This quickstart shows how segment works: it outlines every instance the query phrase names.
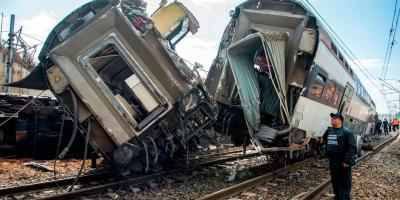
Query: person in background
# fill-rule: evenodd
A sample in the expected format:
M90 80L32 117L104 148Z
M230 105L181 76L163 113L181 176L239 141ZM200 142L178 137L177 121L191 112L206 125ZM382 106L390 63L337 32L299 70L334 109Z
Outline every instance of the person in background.
M389 119L389 132L393 131L392 130L392 123L391 125L392 119Z
M393 131L396 131L396 122L398 126L398 121L394 118L391 123L392 125Z
M351 166L355 165L356 142L352 131L342 126L344 119L343 115L331 113L331 123L332 127L328 127L327 131L323 134L322 141L326 147L327 156L329 160L331 180L332 185L336 200L349 200L350 196L352 177L351 170Z
M389 124L389 123L386 118L385 118L383 122L383 127L385 136L386 135L388 135L389 131L388 130L390 125Z
M376 134L379 134L377 135L381 134L382 130L381 131L382 126L382 122L379 118L376 124Z

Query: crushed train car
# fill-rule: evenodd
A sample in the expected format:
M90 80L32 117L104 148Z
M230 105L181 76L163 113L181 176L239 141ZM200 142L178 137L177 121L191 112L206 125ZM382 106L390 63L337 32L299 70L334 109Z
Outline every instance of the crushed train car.
M195 34L199 27L197 20L183 4L176 2L161 7L150 17L146 15L146 2L139 0L109 1L105 0L96 0L82 6L63 19L50 33L39 56L40 63L30 75L23 80L13 84L15 86L42 89L50 88L59 101L65 103L74 122L71 140L75 137L76 132L80 131L89 136L91 147L118 168L134 171L157 169L173 158L189 151L194 151L198 148L197 141L205 133L204 129L212 124L217 115L216 104L199 79L176 53L173 47L190 32ZM61 153L60 158L67 151L68 147Z
M57 148L61 149L66 146L69 135L64 133L70 133L72 129L72 119L64 115L64 109L55 98L47 97L39 97L37 98L33 96L8 94L0 93L0 156L7 157L31 157L35 159L54 159L56 156ZM82 137L77 137L73 143L67 157L82 157L82 149L84 146L84 141Z
M211 67L205 84L217 102L220 110L214 130L226 135L230 135L233 142L238 145L251 143L261 151L270 152L280 158L288 155L293 157L308 149L311 153L318 148L316 142L330 124L329 113L342 113L345 117L345 125L353 130L358 140L359 153L362 145L362 140L369 132L375 113L375 105L357 77L353 72L350 65L343 56L343 52L329 32L306 6L298 1L284 0L248 0L238 6L231 13L231 19L223 34L217 56Z

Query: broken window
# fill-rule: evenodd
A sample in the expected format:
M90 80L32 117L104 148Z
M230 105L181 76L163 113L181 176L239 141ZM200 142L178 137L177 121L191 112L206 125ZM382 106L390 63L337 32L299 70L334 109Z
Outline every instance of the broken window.
M192 14L182 3L175 2L163 7L159 8L152 16L152 21L153 19L154 24L157 29L165 39L171 42L172 46L174 46L187 35L188 32L196 33L199 27L199 23Z
M310 95L316 97L320 98L323 91L325 85L326 79L324 76L318 73L318 74L315 79L314 83L311 89Z
M108 88L111 94L124 110L127 113L138 123L139 129L152 120L149 118L153 118L163 109L160 102L154 93L154 88L150 89L149 85L145 82L142 74L138 74L130 64L124 58L118 50L117 46L113 44L107 44L102 48L88 58L88 62ZM95 79L98 83L101 80Z
M59 38L62 40L66 39L67 38L80 27L81 27L89 21L95 14L92 10L90 10L86 12L85 11L81 11L71 24L67 27L61 30L58 34Z

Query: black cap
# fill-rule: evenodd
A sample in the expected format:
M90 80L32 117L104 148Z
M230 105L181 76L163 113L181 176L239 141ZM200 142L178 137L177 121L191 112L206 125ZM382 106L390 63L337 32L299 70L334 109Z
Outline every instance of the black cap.
M344 121L344 119L343 115L336 113L338 114L330 113L330 117L333 118L338 118L342 120L340 121Z

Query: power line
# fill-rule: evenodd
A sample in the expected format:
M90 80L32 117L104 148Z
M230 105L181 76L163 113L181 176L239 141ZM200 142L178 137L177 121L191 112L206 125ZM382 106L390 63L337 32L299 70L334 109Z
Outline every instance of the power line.
M311 9L322 21L321 25L329 32L333 35L332 40L335 40L338 46L340 46L343 51L350 60L359 68L361 72L372 84L375 88L379 90L378 86L376 84L373 80L377 80L377 78L368 71L358 58L350 49L340 38L336 33L329 25L326 20L322 17L312 4L307 0L306 1L309 6L308 7L304 1L305 0L302 0L300 0L303 5L307 8L307 7Z
M384 82L384 84L395 92L399 94L400 94L400 90L392 86L392 85L381 79L380 79L383 84Z
M396 25L395 27L393 36L390 49L389 54L389 55L386 66L385 72L383 78L384 80L386 77L386 76L388 68L390 61L391 56L393 47L395 43L395 40L397 31L398 23L400 15L400 7L399 9L396 21Z
M397 8L397 6L398 0L396 0L395 4L394 11L392 19L391 26L389 33L389 37L387 46L385 55L382 71L381 76L384 80L384 76L386 69L385 69L386 67L386 63L389 50L390 44L392 39L393 29L394 31L393 27L396 14Z
M27 34L23 33L21 33L21 34L26 36L32 39L39 41L41 43L43 43L43 41L39 39L37 39L37 38Z

